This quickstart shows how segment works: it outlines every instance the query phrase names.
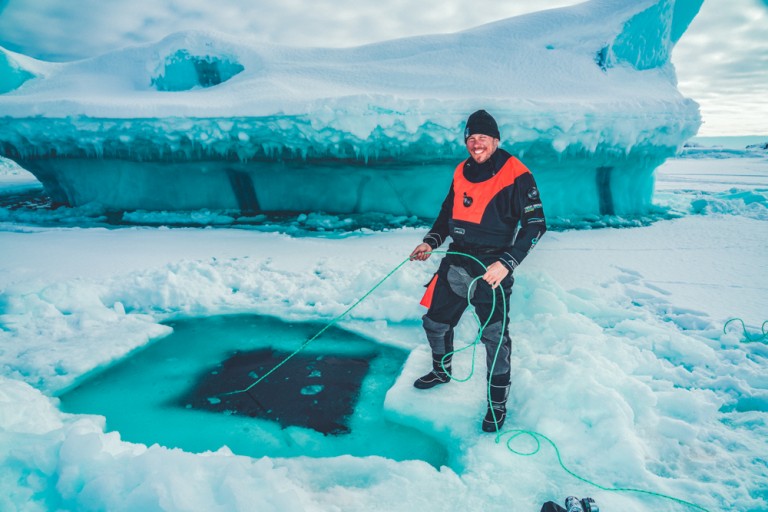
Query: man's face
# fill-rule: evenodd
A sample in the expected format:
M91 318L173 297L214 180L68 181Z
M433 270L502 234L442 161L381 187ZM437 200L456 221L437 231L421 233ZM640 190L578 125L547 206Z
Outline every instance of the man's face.
M479 164L481 164L488 160L498 147L499 140L489 136L480 134L473 134L467 139L466 144L469 153L474 160Z

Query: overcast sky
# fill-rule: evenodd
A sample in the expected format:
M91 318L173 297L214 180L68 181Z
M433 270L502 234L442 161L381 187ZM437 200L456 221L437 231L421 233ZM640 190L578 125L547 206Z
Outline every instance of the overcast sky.
M0 46L44 60L67 60L95 55L121 47L158 40L173 32L189 29L212 29L254 41L303 46L351 46L412 35L453 32L531 11L580 3L572 0L422 0L418 2L402 0L270 0L4 0L0 0ZM700 103L704 120L699 135L725 135L768 134L768 0L705 0L701 11L674 51L673 58L682 92Z

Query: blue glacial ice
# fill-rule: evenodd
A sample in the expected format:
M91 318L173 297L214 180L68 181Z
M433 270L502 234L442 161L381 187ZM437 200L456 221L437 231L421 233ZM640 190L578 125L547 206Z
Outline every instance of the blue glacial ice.
M25 66L19 61L30 60L22 56L14 53L0 47L0 94L2 94L16 89L22 84L35 76L30 70L25 69Z
M0 155L11 158L36 175L54 202L76 206L96 203L107 209L165 211L208 209L239 210L246 213L279 212L381 213L429 218L436 214L456 163L466 157L461 136L466 115L479 108L490 110L499 122L503 147L523 160L536 176L550 216L571 219L599 215L641 216L651 208L655 169L697 131L701 121L697 103L679 93L670 52L700 8L703 0L593 0L580 5L507 19L453 34L412 37L346 49L308 48L247 44L217 33L179 32L153 44L127 48L89 59L62 64L44 63L2 49L0 67Z

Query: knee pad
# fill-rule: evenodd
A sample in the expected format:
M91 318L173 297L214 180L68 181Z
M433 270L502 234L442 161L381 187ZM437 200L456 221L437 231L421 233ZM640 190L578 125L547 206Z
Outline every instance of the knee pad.
M504 374L508 375L511 370L510 362L511 350L511 339L505 330L502 338L502 322L496 322L487 326L483 331L481 339L486 349L486 357L487 369L489 373L493 370L493 377Z
M484 343L489 344L497 345L502 337L502 322L500 321L489 324L485 327L482 334L481 339ZM505 342L510 338L504 333Z
M470 289L473 279L464 268L457 266L451 265L448 269L446 276L447 281L452 291L461 297L466 298L473 298L476 286L472 286L471 291Z
M438 354L444 354L453 351L453 327L449 324L437 322L424 315L422 319L424 329L433 353Z

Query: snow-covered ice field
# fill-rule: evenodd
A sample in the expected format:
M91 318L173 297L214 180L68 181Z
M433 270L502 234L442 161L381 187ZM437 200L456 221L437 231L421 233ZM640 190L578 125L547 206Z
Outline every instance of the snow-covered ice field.
M0 47L0 150L44 181L48 196L26 171L0 157L0 510L55 511L538 511L544 501L591 495L605 512L768 510L768 347L762 333L768 314L768 155L764 147L717 148L713 140L679 150L702 126L701 106L681 92L671 52L701 8L702 0L593 0L455 32L394 39L351 48L295 47L259 43L215 26L169 34L161 40L116 48L77 61L49 62ZM366 442L400 448L427 439L439 441L442 465L411 457L363 456L319 450L297 456L253 456L223 442L202 453L130 440L101 415L65 413L66 392L113 364L158 347L180 319L245 314L320 325L332 322L375 287L374 291L337 324L406 359L388 378L380 416L417 436L376 435ZM428 229L427 220L444 195L452 167L466 154L461 136L467 114L482 107L497 116L503 146L529 166L537 177L550 230L516 272L510 319L513 341L510 413L500 437L480 432L485 407L485 358L464 350L454 360L454 373L476 377L421 392L411 384L431 364L418 302L439 258L420 263L404 261ZM320 437L307 429L271 427L293 449ZM63 32L92 18L51 7ZM742 75L755 77L719 41L709 61L725 54ZM468 314L457 330L459 340L473 341L476 328ZM214 440L219 422L195 419L195 427ZM740 51L759 61L759 51L745 45ZM332 345L321 337L313 341L313 351Z
M87 373L120 358L168 332L159 322L173 318L248 312L292 320L327 321L344 311L409 254L426 229L408 228L298 237L243 229L201 228L50 226L5 221L0 230L0 510L496 510L537 511L545 500L561 501L567 495L592 496L605 511L696 510L690 505L643 493L602 491L564 472L546 441L535 456L519 456L479 428L484 408L482 377L421 392L410 385L430 362L417 301L437 259L407 264L340 323L344 327L382 343L407 349L411 354L384 402L388 417L441 439L463 470L437 469L422 461L397 462L380 457L248 458L226 449L200 454L123 442L118 432L105 432L105 418L60 413L56 396ZM513 338L513 382L506 428L537 431L557 443L563 463L573 472L604 487L625 487L661 493L710 510L758 511L768 509L768 382L765 376L766 342L746 342L739 323L723 327L728 318L741 317L755 338L767 317L768 157L756 151L750 156L675 158L658 169L655 204L670 213L644 227L550 231L516 273L511 319ZM6 169L1 183L18 187L25 175ZM511 443L516 450L531 451L533 439L521 435ZM475 326L469 320L460 324L460 338L471 342ZM469 370L470 356L464 351L455 364L458 373ZM478 375L482 376L483 357L477 357Z

